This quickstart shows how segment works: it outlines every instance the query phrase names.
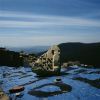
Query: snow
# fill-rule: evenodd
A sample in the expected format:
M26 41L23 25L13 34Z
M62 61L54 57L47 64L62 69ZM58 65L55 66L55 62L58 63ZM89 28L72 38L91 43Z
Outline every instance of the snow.
M0 87L2 87L5 92L8 93L8 90L14 86L20 85L24 85L25 89L23 92L23 96L21 98L17 98L17 100L51 100L100 100L100 88L98 88L90 84L90 83L78 80L76 79L80 77L81 78L89 80L93 80L100 79L100 74L99 74L95 72L100 71L100 69L96 69L90 68L92 69L87 68L83 68L76 66L71 66L72 69L65 72L70 74L60 76L46 77L36 77L36 74L32 72L31 73L31 68L20 67L16 69L17 68L12 67L2 66L0 68ZM60 78L62 79L62 83L67 85L72 88L71 89L70 91L63 91L57 94L56 95L56 91L61 91L60 87L55 84L54 81L56 78ZM39 97L37 93L37 97L34 93L34 95L30 95L29 92L30 91L34 90L35 88L35 91L40 91L48 93L49 92L55 92L55 94L46 96ZM9 93L9 96L13 97L14 99L15 95L14 93L13 96L12 96ZM62 71L66 70L67 69L63 69ZM100 81L97 83L100 84ZM53 85L54 84L56 85Z

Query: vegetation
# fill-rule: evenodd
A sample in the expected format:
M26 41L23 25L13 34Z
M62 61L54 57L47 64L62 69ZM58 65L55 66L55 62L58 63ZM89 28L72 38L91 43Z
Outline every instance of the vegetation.
M96 66L94 67L99 67L100 69L100 43L61 43L63 44L59 44L59 45L61 52L61 63L72 61L78 61L82 64L86 64Z
M0 48L0 66L16 66L16 67L24 65L23 64L23 58L19 56L21 55L17 52L7 50L4 48Z

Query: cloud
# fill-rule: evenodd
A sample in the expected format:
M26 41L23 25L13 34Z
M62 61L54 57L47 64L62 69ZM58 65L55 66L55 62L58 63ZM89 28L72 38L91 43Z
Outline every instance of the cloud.
M65 40L65 37L63 36L48 36L50 37L46 36L39 36L41 37L37 36L31 37L32 36L28 37L30 36L26 37L18 37L20 38L16 37L0 37L0 41L1 39L0 44L0 46L3 42L4 46L27 46L40 45L52 45L60 43Z
M85 19L74 17L69 17L65 16L67 17L61 16L54 16L40 15L24 14L7 12L3 14L1 13L0 12L0 17L4 17L5 19L6 20L0 20L0 27L3 28L16 28L14 27L19 28L37 28L46 27L50 27L55 26L53 27L62 26L91 26L100 27L100 21L94 20ZM21 20L16 20L21 18L26 19L31 19L31 21L27 21L23 20L25 21ZM8 19L7 21L6 18L15 18L15 20L10 20Z
M100 26L100 21L78 17L59 16L44 15L23 13L15 12L11 12L8 11L4 12L0 12L0 44L2 44L6 46L25 46L42 45L49 45L58 44L64 42L95 42L100 40L100 35L98 35L100 30L99 28Z
M89 43L94 41L95 42L100 42L99 39L100 38L94 35L92 36L91 34L91 39L88 34L83 34L85 35L78 35L80 36L75 35L71 36L67 35L69 36L61 36L63 35L55 36L47 36L49 35L43 36L28 36L24 37L23 35L23 37L19 37L11 36L12 37L4 36L0 37L0 46L12 46L15 47L13 46L17 47L32 46L37 45L41 46L39 45L51 45L63 43L68 42L84 42Z

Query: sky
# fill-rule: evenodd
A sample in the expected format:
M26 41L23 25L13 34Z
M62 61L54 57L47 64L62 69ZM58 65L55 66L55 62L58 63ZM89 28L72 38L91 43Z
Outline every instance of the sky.
M48 45L48 46L61 43L68 42L82 42L87 43L100 42L100 0L0 0L0 46L22 47L27 46Z

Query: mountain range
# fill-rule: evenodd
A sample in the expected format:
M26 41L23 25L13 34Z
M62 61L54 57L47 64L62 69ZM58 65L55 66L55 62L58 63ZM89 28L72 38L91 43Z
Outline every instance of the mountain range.
M28 47L7 47L8 50L9 48L9 50L18 52L23 51L26 53L32 53L37 54L48 50L50 46L32 46Z
M72 61L78 61L82 64L85 64L94 66L100 68L100 43L83 43L71 42L73 43L69 42L71 43L62 43L58 45L61 51L61 63ZM23 51L27 53L31 53L36 54L39 56L44 53L48 50L50 46L34 46L32 47L21 47L17 48L19 47L13 48L15 47L11 48L10 47L6 48L10 50L9 51L7 50L2 50L2 49L1 47L0 54L0 64L3 65L11 65L9 66L13 65L9 63L12 62L12 55L13 56L15 61L13 61L14 63L16 62L20 62L18 55L19 57L19 53L17 52ZM11 61L10 59L11 57Z

